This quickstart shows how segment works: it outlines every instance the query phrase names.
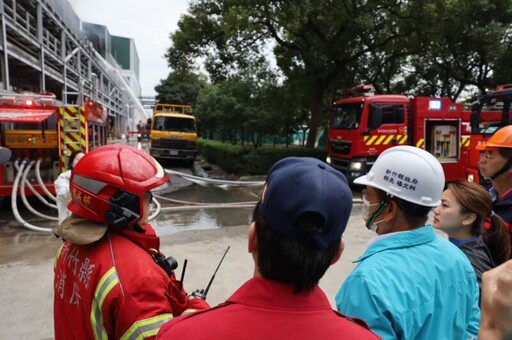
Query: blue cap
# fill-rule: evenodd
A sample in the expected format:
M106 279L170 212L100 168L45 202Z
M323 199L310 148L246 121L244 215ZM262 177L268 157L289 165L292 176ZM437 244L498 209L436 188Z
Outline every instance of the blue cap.
M262 216L270 227L286 238L303 241L324 249L332 242L341 239L351 213L352 205L352 193L347 183L345 176L338 171L318 159L310 158L288 157L277 162L269 171L262 194L260 208ZM296 221L303 214L308 212L317 213L323 217L325 222L325 228L320 232L314 233L302 231L296 227Z

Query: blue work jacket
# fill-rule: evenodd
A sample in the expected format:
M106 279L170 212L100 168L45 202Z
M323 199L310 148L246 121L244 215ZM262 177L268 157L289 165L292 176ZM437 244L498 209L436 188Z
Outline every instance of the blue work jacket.
M431 226L426 226L414 230L393 234L372 243L361 257L355 261L359 263L343 284L336 296L337 310L346 315L358 317L366 321L370 329L385 339L469 339L478 335L480 314L479 304L479 289L474 271L466 255L450 242L437 236Z

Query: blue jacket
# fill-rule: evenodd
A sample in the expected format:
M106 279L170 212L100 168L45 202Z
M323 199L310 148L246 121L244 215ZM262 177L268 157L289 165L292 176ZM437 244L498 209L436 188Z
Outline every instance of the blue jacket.
M430 225L410 231L394 234L377 241L369 246L363 255L354 262L360 262L343 284L336 296L337 309L342 313L360 318L366 321L371 330L386 339L467 339L478 335L480 314L479 304L479 289L474 271L466 256L454 245L448 241L437 236Z

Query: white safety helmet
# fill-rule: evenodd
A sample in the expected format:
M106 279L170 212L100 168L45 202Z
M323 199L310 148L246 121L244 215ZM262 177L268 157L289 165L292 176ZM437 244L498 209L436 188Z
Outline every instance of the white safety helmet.
M434 156L425 150L411 146L397 146L385 150L377 159L369 172L365 175L354 180L354 183L373 187L382 190L390 195L421 206L434 207L440 203L440 197L444 188L445 182L445 178L442 166Z

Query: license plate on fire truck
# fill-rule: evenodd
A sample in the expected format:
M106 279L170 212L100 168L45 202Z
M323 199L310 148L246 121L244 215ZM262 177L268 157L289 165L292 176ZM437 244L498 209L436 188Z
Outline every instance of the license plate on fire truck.
M178 155L178 151L176 150L169 150L169 155L174 156Z

